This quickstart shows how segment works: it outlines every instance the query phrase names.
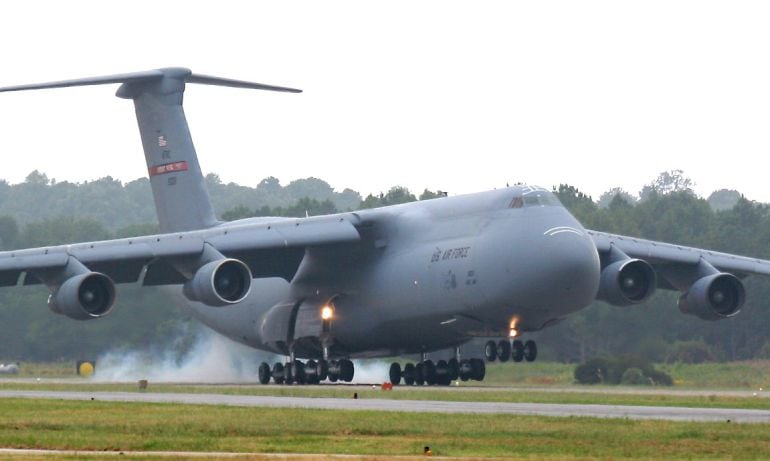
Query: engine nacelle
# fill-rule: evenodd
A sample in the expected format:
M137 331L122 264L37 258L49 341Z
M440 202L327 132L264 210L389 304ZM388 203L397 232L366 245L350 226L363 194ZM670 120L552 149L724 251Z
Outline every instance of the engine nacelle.
M734 275L727 273L717 273L698 279L687 292L680 297L678 306L681 312L686 314L695 315L704 320L721 320L732 316L738 313L745 302L745 289L743 283Z
M245 263L236 259L226 258L209 262L198 269L193 278L184 285L184 294L188 299L216 307L239 303L249 294L252 277L251 271Z
M637 259L625 259L613 263L604 268L601 273L599 291L597 298L617 306L626 306L643 302L649 298L655 292L657 285L656 273L650 264L645 261Z
M53 312L64 315L75 320L88 320L98 318L108 314L112 309L115 299L115 289L114 282L107 275L96 272L87 272L69 278L59 287L57 291L49 296L48 305Z

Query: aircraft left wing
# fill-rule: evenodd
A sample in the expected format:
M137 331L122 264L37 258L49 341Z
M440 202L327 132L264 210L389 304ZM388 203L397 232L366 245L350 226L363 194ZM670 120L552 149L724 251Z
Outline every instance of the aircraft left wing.
M53 302L52 309L75 318L90 318L106 314L114 300L114 283L129 283L141 280L144 285L184 284L187 298L213 305L223 305L238 302L247 296L252 277L281 277L289 281L293 278L308 247L353 243L361 239L351 217L338 215L312 218L225 224L203 230L0 252L0 286L46 284L53 293L49 303ZM95 307L89 312L88 301L93 301Z
M638 303L648 299L657 288L676 290L683 292L679 302L679 310L709 320L715 320L732 316L738 312L745 300L745 290L740 280L751 274L770 275L770 261L708 250L588 230L589 236L593 239L600 257L602 272L599 292L597 298L616 305L626 305Z

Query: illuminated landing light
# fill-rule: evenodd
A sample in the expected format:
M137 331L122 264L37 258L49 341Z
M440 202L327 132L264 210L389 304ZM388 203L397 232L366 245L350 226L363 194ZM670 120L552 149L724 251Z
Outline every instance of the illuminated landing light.
M330 320L333 316L333 308L330 306L326 305L322 307L321 312L321 318L324 320Z
M509 336L510 338L514 338L518 336L519 334L518 328L517 326L519 321L518 317L514 317L511 321L509 327Z

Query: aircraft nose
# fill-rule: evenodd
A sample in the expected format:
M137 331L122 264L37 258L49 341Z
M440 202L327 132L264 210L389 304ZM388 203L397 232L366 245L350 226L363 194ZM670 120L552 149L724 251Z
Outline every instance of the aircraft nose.
M547 229L538 238L538 245L534 245L528 250L529 254L526 260L535 261L530 268L528 277L530 290L529 303L532 307L555 308L565 313L580 309L594 301L600 281L600 264L598 254L592 240L583 230L569 227Z

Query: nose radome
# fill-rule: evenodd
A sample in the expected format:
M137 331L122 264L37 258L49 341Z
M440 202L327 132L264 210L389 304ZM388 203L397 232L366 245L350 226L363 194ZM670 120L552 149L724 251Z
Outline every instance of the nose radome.
M546 299L551 308L559 308L571 311L585 307L594 300L598 289L600 277L600 264L598 254L592 239L581 230L569 228L544 233L541 238L542 261L540 265L543 272L542 280L550 288L546 295Z

